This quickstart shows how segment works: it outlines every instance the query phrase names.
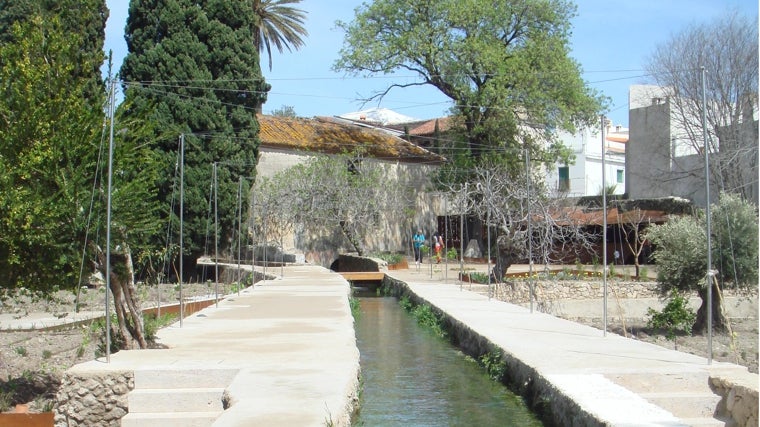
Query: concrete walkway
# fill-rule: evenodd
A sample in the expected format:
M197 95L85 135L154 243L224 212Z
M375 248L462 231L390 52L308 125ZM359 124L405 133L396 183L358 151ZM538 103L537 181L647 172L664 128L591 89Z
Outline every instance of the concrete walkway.
M605 337L602 331L535 311L531 313L527 308L495 300L468 290L468 284L460 285L453 280L443 284L444 272L440 267L431 274L429 269L411 266L409 270L388 271L388 275L406 284L411 292L469 329L468 333L482 337L499 348L525 370L524 375L534 382L543 382L544 398L573 402L565 406L567 418L559 424L572 425L649 426L722 425L722 421L712 418L721 396L716 396L709 388L710 378L728 378L735 383L752 389L757 400L758 376L737 365L714 362L709 366L706 359L609 333ZM757 424L757 402L754 402L754 423Z
M262 281L238 295L227 296L217 307L211 306L185 319L182 327L177 324L159 331L157 341L167 349L122 351L112 355L109 364L102 359L78 365L66 372L72 378L96 377L105 373L134 372L134 388L128 395L128 413L121 421L121 426L160 427L205 425L226 426L347 426L358 392L359 359L348 298L350 291L348 283L338 275L320 267L308 266L285 267L283 278ZM74 402L66 402L63 408L82 408Z
M72 379L114 377L133 375L133 387L125 397L124 407L129 412L121 421L121 426L347 426L358 392L359 358L348 300L349 285L340 275L316 266L288 266L281 278L263 281L185 319L182 328L177 324L159 331L158 340L166 349L125 351L112 354L110 364L101 359L72 367L66 374ZM411 292L439 309L478 336L501 348L528 381L540 388L543 397L566 417L558 425L662 426L724 425L711 417L720 399L708 386L710 378L721 377L755 391L754 416L757 420L757 376L740 366L718 363L707 365L706 359L610 334L604 337L601 331L504 302L491 300L456 283L456 272L417 270L413 264L410 269L386 272L407 285ZM63 402L61 410L73 415L107 399L111 408L114 402L101 396L81 394L88 387L69 382L71 401Z

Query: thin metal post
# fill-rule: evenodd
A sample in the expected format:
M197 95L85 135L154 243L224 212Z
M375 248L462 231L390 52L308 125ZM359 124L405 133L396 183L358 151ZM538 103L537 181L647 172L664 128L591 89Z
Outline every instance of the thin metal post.
M464 192L460 206L460 270L460 292L462 289L464 273L464 208L466 204L467 188L467 183L465 183Z
M111 340L110 333L111 329L110 306L110 284L111 262L110 254L111 242L111 222L112 200L112 176L114 140L114 120L115 82L112 78L111 84L109 112L110 126L108 167L107 202L106 245L106 275L105 307L106 329L106 361L110 364L110 350Z
M215 306L218 307L219 297L218 284L219 280L218 255L218 242L219 240L218 235L219 231L218 218L218 189L217 168L217 164L215 161L213 164L213 174L214 196L214 211L215 243Z
M490 300L492 296L491 287L491 253L490 230L490 217L491 209L490 202L487 201L487 216L486 221L487 243L487 273L488 295ZM487 171L487 197L491 197L490 188L490 172Z
M180 203L179 214L180 218L179 231L179 297L180 319L180 327L183 327L184 311L183 284L183 257L184 253L183 240L184 206L184 151L185 147L184 138L184 134L180 134Z
M527 228L528 234L527 236L529 252L528 258L529 266L529 272L528 281L530 296L529 295L530 303L530 312L533 313L534 309L533 271L532 246L532 222L530 204L531 206L530 193L530 160L528 147L526 142L525 147L525 157L526 179L526 188Z
M714 273L712 267L711 244L711 222L710 199L709 150L706 123L706 111L707 107L706 100L706 70L704 66L701 66L702 88L702 101L703 105L702 112L702 122L704 146L705 182L706 226L707 248L707 273L706 277L707 295L707 303L708 311L707 315L708 331L708 364L712 363L713 356L712 337L712 326L713 320L712 315L713 311L712 300L712 288L713 284L712 280Z
M448 241L448 225L449 219L447 202L447 198L444 198L444 219L445 217L444 226L444 244L441 250L444 252L444 282L447 283L448 277L447 278L448 272L448 248L446 245ZM445 194L444 197L448 197Z
M602 175L603 221L603 306L603 325L604 323L603 335L607 336L607 300L608 296L607 279L607 224L606 173L606 147L605 134L606 120L604 115L602 115L601 120L602 155Z
M238 282L238 296L240 293L240 291L243 284L242 276L241 263L241 252L242 230L242 177L239 177L238 196L238 226L237 235L238 243L237 260Z

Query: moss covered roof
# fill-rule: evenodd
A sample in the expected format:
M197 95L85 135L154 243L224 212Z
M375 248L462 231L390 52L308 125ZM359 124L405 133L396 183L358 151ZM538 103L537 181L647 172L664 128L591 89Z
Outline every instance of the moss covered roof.
M265 115L258 115L260 130L259 137L263 148L334 154L362 150L369 156L380 160L410 163L442 163L445 158L413 144L388 132L345 120L330 117L302 118L295 118Z

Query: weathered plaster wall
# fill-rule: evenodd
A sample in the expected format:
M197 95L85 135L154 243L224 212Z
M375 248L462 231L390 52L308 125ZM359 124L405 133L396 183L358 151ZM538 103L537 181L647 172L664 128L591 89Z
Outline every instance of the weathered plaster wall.
M411 238L416 228L421 227L425 230L426 236L430 236L436 224L437 215L442 213L436 197L426 192L430 185L430 178L438 166L385 161L377 163L382 166L384 178L390 181L395 190L406 192L413 202L412 207L405 209L399 198L398 209L392 209L384 212L377 226L366 234L365 252L401 252L411 254ZM295 231L283 239L283 246L287 252L304 254L306 262L328 267L338 258L338 254L354 251L336 225L328 225L319 229L298 227ZM257 170L259 176L268 177L309 159L308 153L300 154L289 152L262 149Z

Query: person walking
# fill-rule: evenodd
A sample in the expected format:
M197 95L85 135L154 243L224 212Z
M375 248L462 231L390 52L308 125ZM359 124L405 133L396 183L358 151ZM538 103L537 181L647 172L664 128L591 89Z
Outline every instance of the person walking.
M417 233L413 235L413 243L415 262L416 264L420 264L422 261L422 257L421 248L424 244L425 240L425 236L422 231L423 230L418 229Z
M444 245L443 239L441 235L436 231L433 236L433 242L436 259L438 264L440 264L441 260L441 253L443 249Z

